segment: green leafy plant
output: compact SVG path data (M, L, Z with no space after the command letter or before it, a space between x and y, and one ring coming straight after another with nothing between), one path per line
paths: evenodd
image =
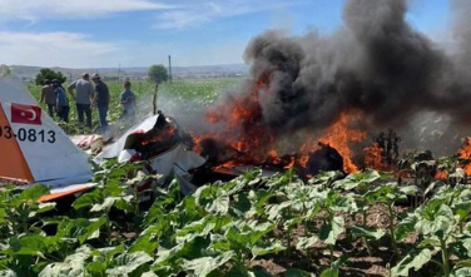
M403 200L407 200L407 196L415 195L417 191L417 187L413 186L402 187L397 184L399 183L391 182L390 183L384 184L364 194L363 196L368 202L373 203L378 203L383 204L387 207L385 213L387 214L389 223L388 226L388 230L391 241L391 244L396 258L400 257L399 249L397 243L397 238L396 234L397 230L397 224L396 220L398 216L395 210L395 204L399 201Z

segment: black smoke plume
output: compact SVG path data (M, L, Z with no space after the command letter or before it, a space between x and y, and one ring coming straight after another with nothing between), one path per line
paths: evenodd
M349 110L358 110L364 113L364 124L371 127L402 126L418 113L425 111L435 111L448 114L457 122L467 122L471 114L471 89L469 69L471 62L471 27L469 16L471 9L471 1L463 0L456 0L454 5L461 14L455 27L459 50L452 56L447 54L424 35L412 29L405 19L408 1L404 0L350 0L345 4L343 19L345 25L331 35L325 36L313 32L301 37L291 36L280 31L269 31L253 39L247 48L244 57L247 63L251 64L250 80L247 86L254 89L261 80L268 80L266 86L260 90L260 102L263 116L258 119L258 123L270 130L295 130L304 129L317 130L327 127L343 112ZM247 93L252 93L253 89L246 89Z

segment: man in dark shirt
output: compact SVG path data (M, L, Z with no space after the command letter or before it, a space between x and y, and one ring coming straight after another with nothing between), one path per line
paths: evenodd
M123 116L127 121L131 121L131 122L135 120L135 118L137 107L136 102L135 95L133 91L131 91L131 85L130 81L125 81L124 84L124 89L125 89L121 94L120 98L120 102L123 107Z
M95 95L93 103L98 109L99 114L100 126L102 132L106 131L108 125L107 118L107 114L109 106L109 92L108 87L101 79L98 73L92 74L92 79L95 84Z
M56 108L59 118L65 122L68 122L69 112L70 111L69 102L67 95L59 80L55 79L53 81L52 79L52 84L56 98Z
M54 109L56 104L56 100L55 91L52 85L50 80L46 79L44 81L44 85L41 89L41 98L40 102L46 104L48 108L49 115L50 115L52 119L54 116Z

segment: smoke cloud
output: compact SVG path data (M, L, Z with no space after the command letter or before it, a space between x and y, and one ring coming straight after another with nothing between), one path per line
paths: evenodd
M318 130L327 127L344 111L353 110L363 111L364 117L364 124L370 128L377 127L402 127L418 113L429 111L444 113L450 116L455 122L467 122L471 114L471 76L470 72L471 56L471 21L468 16L471 11L471 1L463 0L454 0L453 5L457 19L454 29L459 51L453 56L449 56L424 35L412 29L405 19L408 6L406 0L350 0L345 4L343 18L344 26L331 35L320 35L312 31L303 37L295 37L280 31L269 31L253 39L247 48L243 59L252 66L246 91L248 95L262 83L263 87L259 91L262 114L257 123L275 132L286 129L295 130L305 129ZM229 105L233 99L224 99L224 105Z

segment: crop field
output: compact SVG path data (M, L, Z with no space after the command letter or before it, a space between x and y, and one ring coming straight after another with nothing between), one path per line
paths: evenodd
M76 198L66 198L52 203L39 203L38 199L50 191L44 185L35 185L25 190L19 190L11 186L0 192L0 276L146 276L237 276L258 277L279 276L292 277L315 276L327 277L350 276L431 276L459 277L471 276L471 189L459 172L470 161L456 156L427 161L421 159L421 153L412 153L400 162L401 174L380 172L367 168L344 177L340 172L326 172L310 178L298 177L292 169L267 176L259 169L254 169L230 181L203 185L192 194L184 196L176 179L167 186L139 193L137 184L155 179L160 176L141 174L142 162L119 164L111 159L96 169L94 180L98 187ZM168 101L190 101L202 106L209 106L222 93L236 89L242 83L242 79L217 79L193 81L178 80L161 86L159 96ZM118 96L121 90L117 82L108 82L116 109L111 112L112 121L119 119ZM135 83L133 87L139 98L149 97L153 91L153 84ZM432 166L448 174L439 180L429 176L426 171ZM60 125L70 133L82 132L74 122ZM151 201L141 202L140 193L151 194ZM30 86L32 93L38 98L39 88Z
M260 170L254 170L230 182L210 184L201 187L193 194L182 198L177 181L154 192L155 200L145 207L139 202L135 183L154 176L126 178L139 168L139 164L118 165L110 162L95 175L100 187L74 200L70 211L58 215L56 203L36 203L39 197L49 191L45 186L37 185L23 191L7 190L1 192L0 205L1 276L324 276L470 276L471 226L468 215L471 210L471 189L466 186L441 184L434 196L416 207L411 204L419 189L415 185L397 184L392 176L372 171L353 174L342 180L334 173L325 173L304 183L290 171L263 178Z
M216 78L214 79L190 80L175 80L170 83L164 83L159 86L159 99L163 98L178 102L192 101L199 106L206 106L210 104L222 93L236 89L244 80L240 78ZM144 81L135 81L131 80L132 84L131 90L135 92L139 107L140 116L144 116L153 110L149 104L154 90L154 84ZM105 81L109 88L111 102L108 117L111 124L118 121L122 113L122 108L119 102L119 97L123 89L122 84L117 81ZM73 101L69 96L69 101L71 108L69 117L71 122L67 124L60 123L61 127L70 134L93 132L98 126L98 113L95 109L92 114L94 130L80 130L77 121L76 111ZM39 101L40 97L40 86L29 84L28 88L35 98ZM64 83L64 88L67 88L68 83ZM45 110L46 106L42 105ZM159 106L159 108L166 109Z
M471 0L414 1L410 0L274 1L227 0L195 1L122 0L80 1L0 0L0 193L0 277L471 277ZM86 71L92 80L98 72L110 90L107 125L92 102L92 116L79 123L77 114L89 106L77 105L67 87ZM58 113L49 117L47 103L35 103L20 82L39 101L44 80L62 81L70 107L61 94L56 100ZM135 102L126 93L121 101L125 81L130 81Z

